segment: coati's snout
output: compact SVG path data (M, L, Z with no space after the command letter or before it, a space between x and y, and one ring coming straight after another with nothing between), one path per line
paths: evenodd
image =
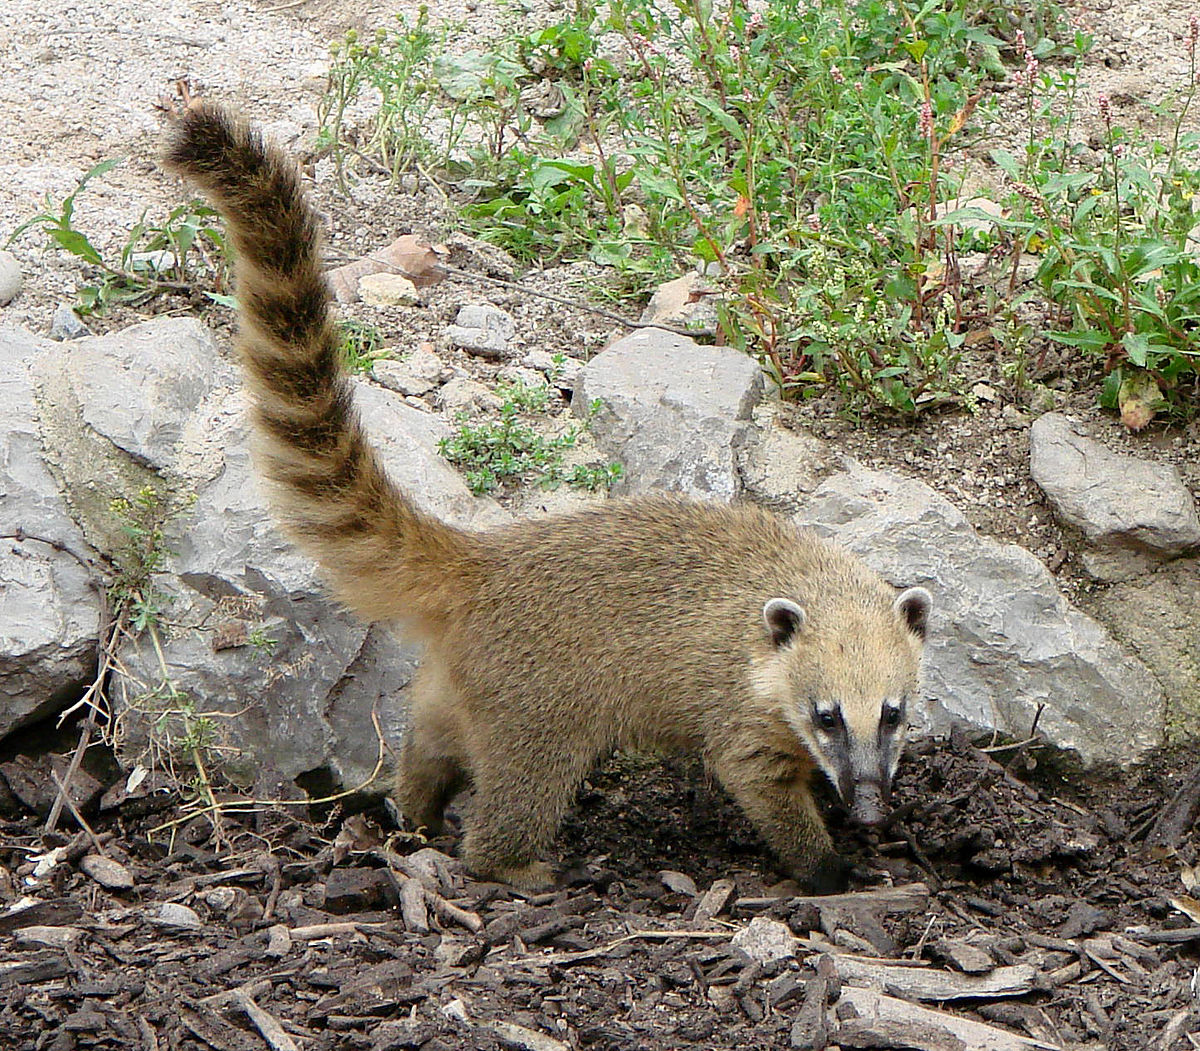
M846 800L850 810L851 819L856 823L868 827L872 827L882 824L887 813L890 794L890 786L877 781L855 783L851 785L850 798Z

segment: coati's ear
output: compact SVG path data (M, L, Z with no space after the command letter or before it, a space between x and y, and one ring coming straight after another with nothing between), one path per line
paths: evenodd
M763 606L763 618L775 646L779 647L789 642L802 627L806 619L806 615L802 607L793 601L785 598L773 598Z
M909 629L922 640L926 638L929 614L932 606L932 598L929 592L921 587L911 587L900 593L895 600L894 608Z

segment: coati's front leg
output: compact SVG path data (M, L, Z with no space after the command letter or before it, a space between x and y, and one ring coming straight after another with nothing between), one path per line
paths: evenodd
M834 849L833 843L811 791L811 767L792 756L737 753L732 749L712 758L714 772L773 849L784 871L814 894L835 893L846 889L850 865Z

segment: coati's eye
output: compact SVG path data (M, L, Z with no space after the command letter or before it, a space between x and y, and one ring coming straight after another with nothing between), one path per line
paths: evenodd
M900 725L902 713L900 707L887 706L883 708L882 717L882 723L885 728L895 728Z
M839 726L841 721L840 714L837 710L817 711L817 721L820 727L825 730L830 731L836 730Z

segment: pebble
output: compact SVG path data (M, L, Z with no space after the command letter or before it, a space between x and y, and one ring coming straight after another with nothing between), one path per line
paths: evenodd
M158 908L156 912L148 917L150 922L163 926L181 929L199 929L202 925L199 915L189 907L178 903L164 902Z
M65 341L82 338L91 335L90 331L74 311L70 304L60 303L55 310L52 320L49 336L52 340Z
M85 874L105 888L111 890L128 890L134 888L134 880L132 875L124 865L110 858L100 855L87 855L79 862L79 867Z
M358 293L364 303L374 306L413 306L419 303L419 294L413 282L399 274L385 273L366 274L358 280Z
M10 251L0 251L0 307L4 306L11 302L20 291L23 284L23 275L19 264L15 256Z
M797 939L788 926L780 921L764 917L757 917L731 939L731 945L764 964L776 960L794 956L797 944Z

